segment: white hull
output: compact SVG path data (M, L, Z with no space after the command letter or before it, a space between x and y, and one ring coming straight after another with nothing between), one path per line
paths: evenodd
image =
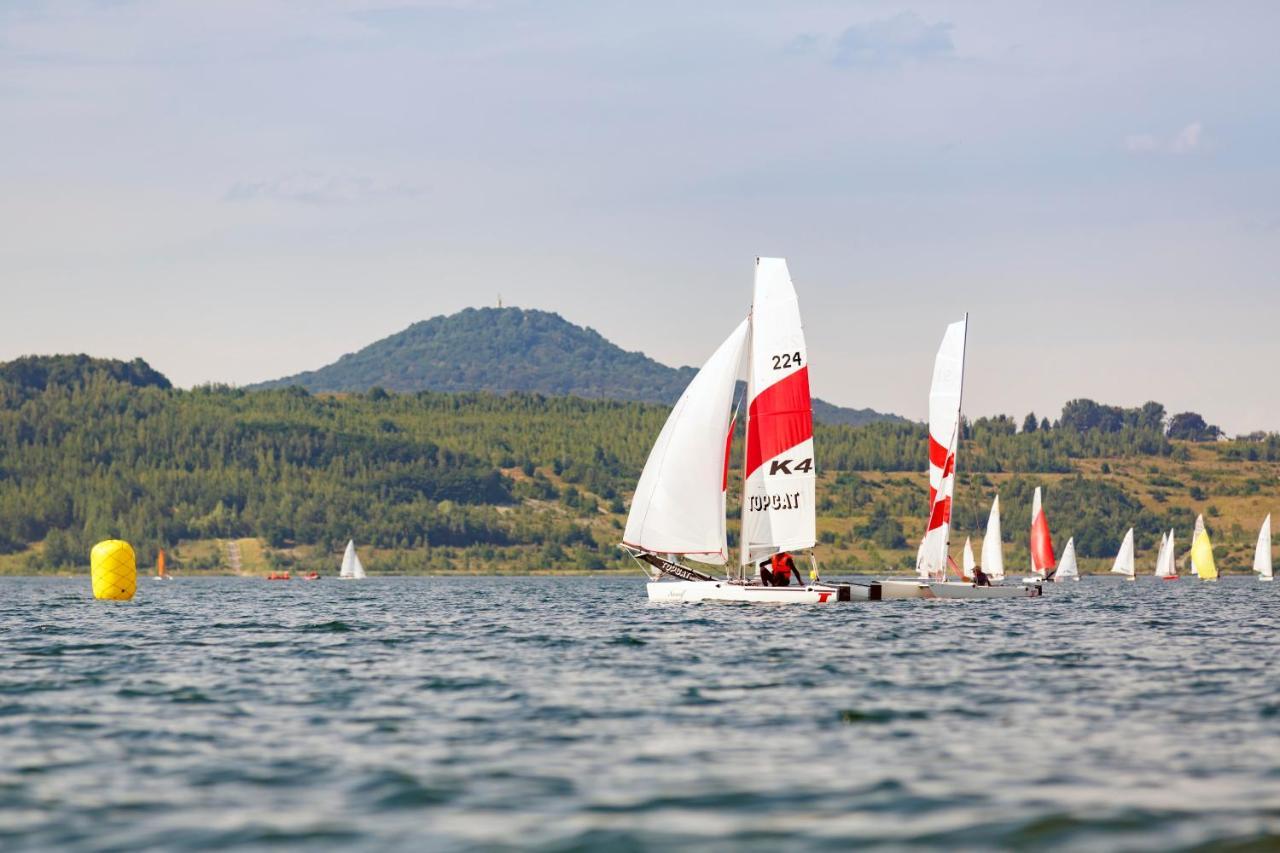
M1043 596L1043 587L1038 584L1030 584L981 586L959 581L933 582L928 586L935 597L949 599L1001 599Z
M890 600L933 598L958 599L993 599L1034 597L1044 594L1040 582L1017 584L1000 584L979 587L971 583L960 581L927 581L911 579L879 580L881 600Z
M720 581L654 581L647 584L649 601L671 603L695 603L706 602L729 603L814 604L835 603L840 600L839 591L847 588L850 592L850 600L867 600L869 596L869 587L853 585L839 587L822 584L788 587L770 587Z
M914 579L890 579L879 581L882 600L891 600L929 598L935 597L928 582Z

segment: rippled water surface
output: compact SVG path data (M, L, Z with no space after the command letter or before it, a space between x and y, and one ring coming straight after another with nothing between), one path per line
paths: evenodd
M348 583L233 579L145 581L132 604L94 602L86 579L0 579L0 756L0 849L385 849L710 850L845 849L855 843L889 848L1280 849L1280 672L1276 664L1278 585L1232 577L1219 585L1095 579L1051 588L1044 599L995 602L890 602L814 608L650 605L639 579L395 579Z

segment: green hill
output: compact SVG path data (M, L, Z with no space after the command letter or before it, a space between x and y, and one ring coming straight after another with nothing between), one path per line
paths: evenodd
M313 392L363 392L376 387L403 393L419 391L525 393L673 404L696 372L692 367L670 368L638 352L626 352L590 328L580 327L551 312L513 308L469 308L450 316L440 316L417 323L322 368L250 386L259 389L299 386ZM851 425L902 418L865 409L843 408L816 399L813 411L818 422Z

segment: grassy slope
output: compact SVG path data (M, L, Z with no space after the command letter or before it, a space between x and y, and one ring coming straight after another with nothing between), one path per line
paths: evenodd
M1280 464L1224 459L1222 444L1188 445L1190 461L1156 457L1075 460L1078 474L1110 481L1158 513L1177 506L1205 514L1220 569L1229 572L1250 572L1256 534L1263 515L1280 509L1276 485L1280 480ZM361 548L362 561L374 573L532 573L556 569L555 559L536 546L433 548L429 553ZM903 549L882 549L853 532L866 522L875 504L869 504L856 514L820 514L817 527L835 538L819 547L819 559L828 572L905 570L914 564L914 543ZM956 558L965 535L974 535L976 551L987 505L1000 486L1016 476L1044 484L1049 488L1046 509L1059 552L1072 532L1071 519L1054 514L1053 484L1074 474L986 474L987 486L968 485L963 474L959 492L970 491L983 509L981 519L957 517L952 542ZM307 547L273 551L258 539L240 539L244 574L261 575L274 568L335 573L341 555ZM504 509L540 523L574 522L589 526L596 540L606 544L618 541L626 515L608 512L604 499L595 513L587 516L556 501L526 500L521 506ZM227 573L224 540L184 541L169 555L176 571L182 574ZM877 503L906 503L926 487L924 474L865 472L860 475L873 487ZM1029 563L1025 536L1005 523L1005 561L1012 575ZM0 574L29 573L38 563L38 547L25 553L0 556ZM917 517L898 515L909 544L917 540L923 522ZM1108 572L1112 558L1080 559L1083 572ZM1139 573L1150 574L1154 565L1155 547L1138 550ZM1178 530L1180 563L1189 546L1188 530ZM832 488L837 472L826 472L819 485L819 493ZM629 562L621 552L609 567L626 571ZM1268 482L1268 487L1247 495L1249 480ZM568 485L548 469L542 471L558 488ZM517 481L526 475L517 468L503 472ZM1191 498L1192 486L1205 491L1203 501ZM1006 520L1013 507L1004 506Z

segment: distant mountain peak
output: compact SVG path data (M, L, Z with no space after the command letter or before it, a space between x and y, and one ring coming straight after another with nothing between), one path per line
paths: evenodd
M625 351L593 329L575 324L554 312L514 307L471 308L425 320L342 357L328 366L252 386L258 388L301 386L313 392L362 392L374 387L405 393L427 390L449 392L486 391L498 393L525 392L671 404L677 399L696 371L693 367L670 368L639 352ZM868 410L843 409L815 400L815 411L822 422L855 424L898 417Z

